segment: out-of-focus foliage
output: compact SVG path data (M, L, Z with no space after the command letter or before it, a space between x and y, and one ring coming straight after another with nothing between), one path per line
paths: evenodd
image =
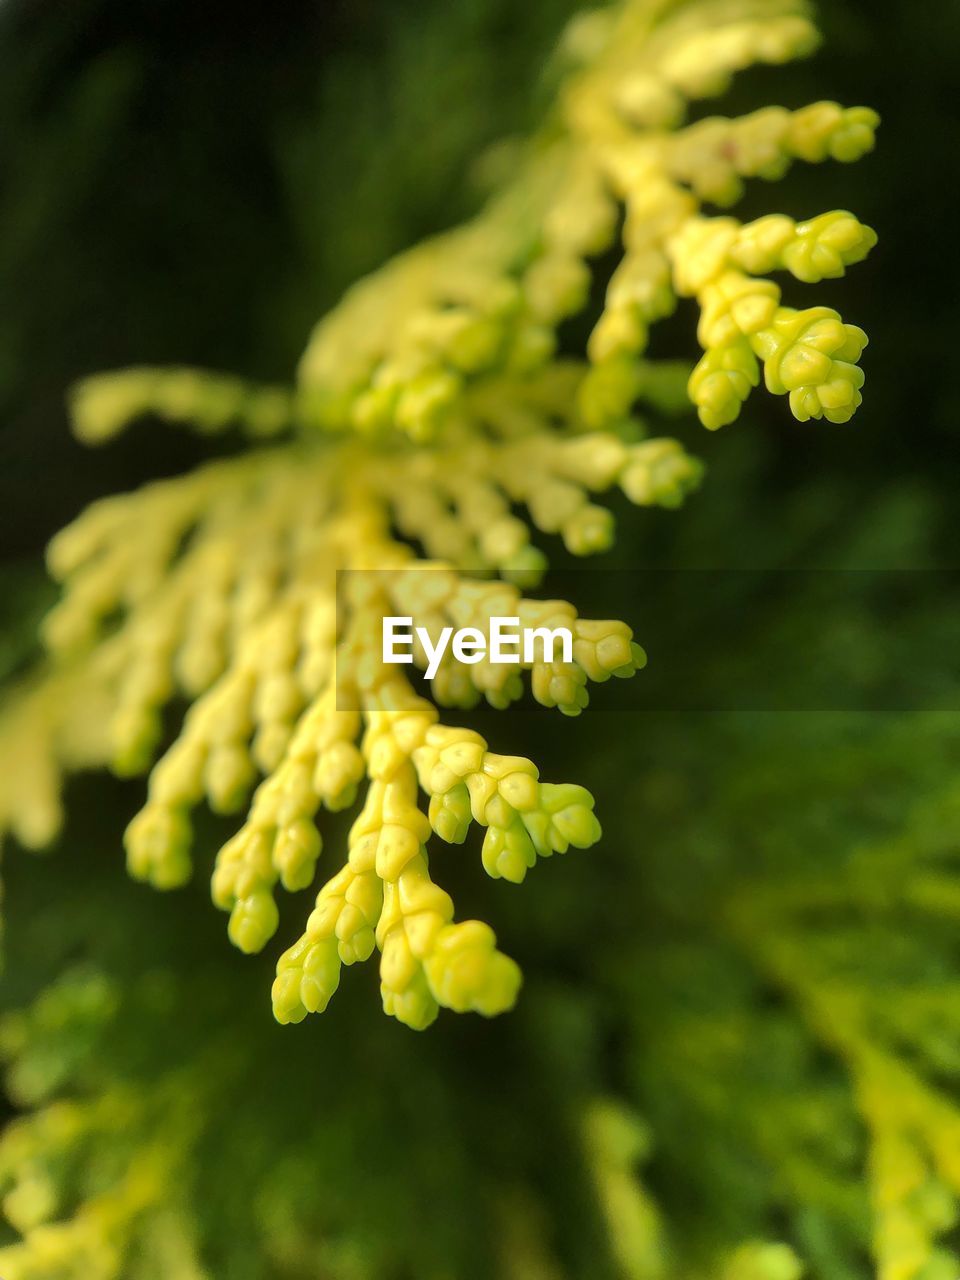
M202 903L179 921L185 946L156 945L174 913L117 886L109 866L49 867L47 887L17 875L13 891L32 912L31 945L58 979L29 1014L9 1017L3 1030L12 1099L29 1109L0 1146L10 1218L22 1231L52 1208L69 1222L74 1205L128 1204L129 1182L145 1162L154 1177L109 1241L143 1259L123 1275L556 1276L786 1275L787 1241L814 1276L867 1275L872 1251L885 1275L949 1275L947 1249L955 1215L958 1045L954 961L957 895L955 782L960 746L952 717L739 717L696 728L655 720L632 762L643 781L621 791L619 825L644 812L642 841L617 845L604 863L546 890L508 925L508 937L524 940L531 988L521 1014L485 1030L411 1038L368 1011L368 1000L341 999L321 1040L268 1030L246 993L246 979L203 942ZM730 1260L745 1241L764 1241L752 1271ZM609 747L599 763L619 781L627 767ZM54 881L82 905L66 916L52 891ZM131 954L130 927L154 941ZM86 958L78 970L67 959L80 939ZM26 951L13 950L9 962L28 968ZM629 911L613 908L630 884ZM15 1250L3 1262L17 1276Z
M517 899L461 868L457 896L499 921L502 944L524 965L529 991L519 1011L493 1024L443 1026L417 1040L377 1015L369 992L336 1002L314 1034L292 1036L271 1025L250 995L251 974L219 946L200 892L161 898L123 882L114 854L134 793L128 784L82 782L71 792L69 841L46 863L14 859L6 1003L34 1013L12 1015L3 1031L11 1104L22 1111L3 1144L9 1220L27 1228L59 1193L58 1219L80 1203L99 1204L105 1250L91 1259L68 1246L64 1267L35 1276L88 1275L129 1239L120 1276L404 1278L711 1277L739 1280L884 1276L951 1280L957 1186L956 791L958 740L953 716L625 717L596 708L589 722L544 728L514 712L516 747L591 784L604 817L605 845ZM867 25L850 5L824 14L834 39L816 72L778 73L773 97L792 104L817 95L831 74L851 98L886 108L885 158L855 193L858 212L884 232L879 282L851 281L850 313L869 317L876 356L870 367L873 408L849 436L749 432L710 453L712 479L683 522L658 521L618 547L620 562L893 566L938 563L956 538L942 511L953 481L948 441L956 395L939 372L953 341L940 247L951 224L937 201L957 124L950 71L957 53L956 16L943 4L918 25L904 12ZM171 356L277 375L243 352L236 311L212 305L216 292L189 310L234 346L222 360L158 316ZM86 492L135 479L141 460L120 448ZM146 353L92 344L66 375ZM447 219L449 172L424 202L422 229ZM838 187L818 177L817 204L854 203L846 170ZM168 441L141 465L177 470L189 451ZM801 599L772 621L797 633L815 625ZM50 499L44 532L82 503L78 493ZM503 66L502 41L469 45L478 65ZM261 281L241 314L269 327ZM375 205L390 210L398 175L386 175ZM72 483L75 457L58 444L55 464ZM293 278L287 287L304 315L313 309ZM66 1163L57 1155L65 1130L76 1137Z

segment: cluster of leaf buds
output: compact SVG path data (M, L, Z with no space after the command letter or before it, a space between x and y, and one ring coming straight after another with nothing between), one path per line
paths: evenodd
M812 50L816 32L788 0L658 7L630 0L574 23L563 49L570 66L552 128L527 154L516 175L468 225L417 247L356 286L313 332L292 387L262 387L203 371L139 368L87 379L73 397L77 432L89 442L105 440L144 412L213 433L236 425L256 439L291 432L294 441L96 504L51 543L49 566L66 590L43 628L52 670L7 713L0 753L0 822L36 845L56 834L62 771L105 763L121 774L149 773L147 802L125 833L130 873L166 889L191 875L194 808L247 815L217 856L211 893L241 951L260 950L277 929L276 885L295 892L312 884L322 844L316 814L363 800L344 864L322 888L302 939L281 958L273 1000L283 1022L325 1007L342 967L380 950L384 1008L412 1026L426 1026L440 1006L493 1013L513 1003L520 977L485 924L453 921L453 903L428 875L427 840L462 841L471 820L484 827L483 864L490 874L519 882L539 857L592 844L600 834L587 791L541 782L532 762L495 754L471 730L447 727L379 651L382 618L401 615L416 623L412 655L439 706L510 705L529 687L539 704L575 716L588 704L587 684L634 675L646 659L626 622L581 619L572 603L532 597L547 565L536 534L557 535L574 556L606 551L614 540L613 514L596 495L616 489L637 506L677 507L700 481L700 464L648 422L683 409L686 386L707 428L733 421L760 374L798 417L846 421L860 403L862 332L825 307L790 310L767 274L784 270L806 284L837 276L867 255L876 237L851 214L837 211L800 223L779 214L747 224L702 213L703 203L731 205L749 178L776 179L795 161L854 160L872 148L876 115L827 103L682 124L686 102L721 92L738 69L756 61L776 64ZM450 626L488 637L495 618L509 617L534 631L566 628L571 652L526 654L515 664L461 660L438 644ZM698 299L703 358L695 370L646 356L651 329L686 295ZM617 255L582 359L557 357L557 328L596 297L597 273ZM180 732L155 765L168 705L180 696L191 702Z

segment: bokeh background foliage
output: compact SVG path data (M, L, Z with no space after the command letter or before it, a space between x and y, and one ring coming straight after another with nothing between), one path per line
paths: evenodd
M666 1232L692 1260L744 1240L787 1241L822 1280L872 1275L867 1109L904 1098L861 1044L895 1054L944 1099L956 1099L960 1062L956 865L960 726L952 715L619 715L601 695L585 719L570 724L532 711L474 719L493 744L536 756L546 774L577 777L594 791L606 836L599 849L543 870L521 891L485 881L474 858L446 857L445 872L465 913L489 914L527 977L519 1011L494 1023L448 1018L418 1038L379 1014L371 972L351 971L322 1023L279 1029L265 1007L272 958L244 959L225 947L203 884L162 896L126 881L119 839L141 786L96 777L71 784L69 830L48 858L8 854L5 1008L22 1008L54 982L29 1022L7 1021L5 1050L30 1043L10 1078L9 1113L53 1095L106 1098L102 1123L62 1182L79 1201L136 1157L167 1188L122 1276L382 1280L662 1276L645 1243ZM0 7L0 507L3 559L0 667L12 676L31 658L35 622L49 595L38 565L44 541L95 496L189 467L215 447L147 423L101 453L84 452L67 436L63 393L76 376L130 362L185 362L281 380L293 366L311 323L361 271L473 209L510 147L488 148L534 121L552 76L549 53L569 0L319 0L223 8L164 0L6 0ZM797 171L778 190L778 207L795 216L848 206L883 235L872 262L843 281L843 314L871 331L866 405L851 428L799 425L759 398L721 440L686 427L686 440L709 464L708 484L681 516L621 514L616 564L905 568L956 564L956 271L952 258L960 14L949 0L893 10L833 0L820 15L827 43L813 63L746 73L722 110L832 96L875 106L885 119L878 155L854 169ZM950 1194L930 1177L910 1212L956 1251ZM783 1253L736 1261L735 1280L793 1275ZM801 599L779 605L798 640L817 622ZM683 308L661 343L686 354L692 315ZM209 819L211 852L225 834Z

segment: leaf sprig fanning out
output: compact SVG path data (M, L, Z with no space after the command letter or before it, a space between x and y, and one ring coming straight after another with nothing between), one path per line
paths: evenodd
M547 131L531 145L519 176L467 225L405 254L356 287L313 332L292 388L260 388L198 371L138 369L91 378L78 388L73 407L80 437L103 441L144 411L214 432L237 422L257 438L294 430L295 442L96 505L52 543L49 563L66 590L44 629L53 669L12 711L4 751L15 765L26 733L36 765L3 775L0 816L31 844L56 831L59 769L102 763L124 774L150 769L160 738L160 713L177 693L193 702L177 740L150 772L148 803L126 831L131 873L167 889L190 874L191 810L205 799L219 812L249 811L245 823L217 856L213 900L230 914L230 938L246 952L261 949L276 928L275 883L296 891L311 884L321 843L315 812L346 807L368 783L345 864L321 890L302 939L279 959L274 1012L285 1022L326 1007L341 969L380 948L383 1006L412 1027L426 1027L441 1006L494 1014L514 1004L520 975L483 923L453 923L453 903L428 875L427 839L462 840L471 820L486 828L483 861L488 873L519 881L540 856L593 844L600 835L590 795L578 786L543 783L531 761L496 754L471 730L439 725L439 710L381 667L374 648L382 615L403 603L429 629L515 613L531 624L564 618L576 635L573 663L533 663L529 683L538 702L575 716L587 703L586 682L632 675L644 658L625 623L579 619L572 604L523 598L546 567L530 529L559 534L574 555L604 551L614 538L611 515L592 495L617 486L636 504L678 506L701 472L676 441L651 435L643 416L676 402L676 366L645 358L650 329L683 296L697 297L703 354L688 391L708 429L732 422L761 374L797 417L847 421L860 403L862 332L825 307L789 310L767 274L784 269L806 283L839 275L867 254L876 236L844 211L797 223L779 215L746 225L705 214L704 205L735 203L747 178L778 178L794 161L855 160L873 147L875 113L828 103L684 125L685 102L722 93L735 71L755 61L777 63L812 51L816 32L797 3L702 0L677 7L633 0L574 23L564 44L571 67ZM508 705L523 692L517 672L449 662L432 686L439 706ZM598 254L620 254L582 360L557 358L557 326L585 308ZM338 569L363 570L354 589L336 609L335 580ZM343 679L354 689L357 711L338 710L334 690Z

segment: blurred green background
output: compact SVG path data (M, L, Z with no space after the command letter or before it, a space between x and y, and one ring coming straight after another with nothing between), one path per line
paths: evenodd
M535 756L547 777L577 779L595 792L607 837L596 852L539 870L521 890L484 882L476 859L444 860L441 878L466 914L491 919L528 978L519 1014L490 1025L448 1016L420 1039L381 1017L373 971L350 973L325 1019L282 1031L270 1022L268 991L274 953L252 962L231 953L202 885L166 898L126 882L119 839L141 785L89 778L71 786L69 831L47 859L8 855L8 1005L19 1004L71 964L97 965L123 994L93 1039L62 1026L42 1069L82 1090L101 1077L153 1081L209 1053L225 1063L223 1088L197 1092L205 1130L189 1175L205 1194L195 1207L212 1276L408 1280L627 1276L579 1153L579 1116L591 1096L620 1096L653 1126L650 1187L675 1216L681 1236L790 1238L824 1280L869 1275L859 1175L864 1143L836 1064L808 1048L795 1017L714 934L709 906L730 889L791 859L832 875L850 852L901 829L915 807L955 778L960 746L952 718L616 716L601 697L576 725L526 711L475 717L495 747ZM476 162L497 140L527 131L550 96L550 50L572 0L289 0L284 4L203 5L184 0L0 0L0 525L3 670L16 671L30 659L34 619L48 594L38 568L45 540L96 496L184 470L223 448L146 422L100 452L70 440L63 399L74 378L128 363L184 362L271 380L289 377L312 323L361 272L478 206L491 165ZM957 565L954 495L960 478L956 223L960 144L960 10L954 0L884 6L829 0L820 12L826 46L811 63L747 72L718 109L725 113L827 97L877 107L884 119L877 153L855 167L797 168L783 184L752 186L742 216L850 207L882 237L870 262L816 295L870 332L865 406L849 428L797 423L758 396L738 426L710 437L686 421L679 433L710 464L706 488L681 515L620 512L620 543L608 563L881 569ZM740 1098L745 1085L773 1116L791 1095L808 1097L830 1139L824 1159L850 1198L796 1190ZM956 970L951 931L905 932L882 935L904 972L939 979ZM656 350L693 357L694 313L683 307ZM735 1027L736 1049L709 1050L715 1027ZM948 1088L956 1089L957 1062L945 1051ZM304 904L296 900L285 919L291 935ZM864 981L893 980L862 963ZM811 625L800 601L790 626Z

